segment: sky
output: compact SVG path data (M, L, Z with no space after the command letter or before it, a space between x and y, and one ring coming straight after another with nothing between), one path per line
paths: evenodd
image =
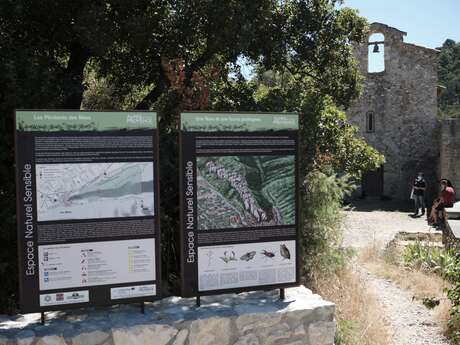
M396 28L407 33L404 39L405 42L412 43L431 48L435 48L440 47L447 38L460 42L460 0L344 0L344 6L358 9L361 16L365 17L370 23L375 22L380 22Z
M343 6L354 8L359 10L359 14L367 19L369 23L376 22L383 23L396 28L407 33L403 41L430 48L436 48L441 46L445 40L449 38L459 42L460 40L460 0L344 0ZM383 54L380 58L375 57L375 60L370 61L370 72L377 72L383 70ZM252 75L252 69L241 60L239 63L242 68L243 75L248 78Z

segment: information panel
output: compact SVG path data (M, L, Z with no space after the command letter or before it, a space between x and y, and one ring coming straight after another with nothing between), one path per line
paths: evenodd
M191 296L290 286L298 284L299 251L298 246L298 114L281 114L203 113L182 113L180 122L181 176L181 249L182 291L184 296Z
M160 283L160 236L158 214L158 141L156 113L147 112L27 111L16 111L16 152L18 241L20 285L20 304L22 313L149 300L157 299Z

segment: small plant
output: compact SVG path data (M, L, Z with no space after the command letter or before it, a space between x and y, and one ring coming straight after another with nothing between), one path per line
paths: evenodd
M430 246L417 241L417 242L408 245L403 252L403 256L404 264L408 267L436 273L445 278L449 275L449 271L452 269L454 262L454 255L452 251L449 251L442 248Z
M381 254L383 259L385 263L392 265L400 265L400 261L401 255L400 251L396 245L392 242L390 242L386 247L382 254Z
M334 344L337 345L344 345L351 344L351 343L353 339L353 333L354 329L356 326L354 321L350 320L339 320L337 325L337 329L334 340Z
M432 309L440 305L440 300L433 297L426 297L422 299L422 302L425 307L429 309Z

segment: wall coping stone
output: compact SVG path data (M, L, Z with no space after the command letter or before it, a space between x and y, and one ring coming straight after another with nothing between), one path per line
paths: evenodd
M27 344L118 345L151 343L155 338L155 345L186 344L192 345L221 344L283 344L296 343L310 345L332 345L334 340L335 326L335 305L323 299L303 286L286 289L286 297L284 301L279 300L279 290L249 292L238 294L227 294L201 297L201 307L196 307L194 298L169 297L153 303L145 303L145 314L140 314L140 307L134 304L105 307L79 309L46 313L46 325L40 325L40 313L12 316L0 315L0 345Z

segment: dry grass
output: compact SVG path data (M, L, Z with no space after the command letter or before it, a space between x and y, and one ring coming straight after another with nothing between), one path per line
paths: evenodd
M364 282L360 279L358 275L351 270L346 268L334 275L320 278L316 280L316 288L323 298L327 299L335 303L337 310L336 315L340 331L340 339L336 339L336 345L386 345L390 343L390 333L381 316L381 306L376 297L373 293L369 291Z
M380 277L390 280L403 289L411 291L416 299L422 299L426 297L430 297L443 298L444 292L444 288L447 287L447 283L443 279L436 275L416 270L410 270L380 261L382 262L369 262L364 266L372 273Z
M447 322L449 318L449 310L451 305L445 294L445 288L450 287L449 283L444 280L439 276L435 274L423 271L406 268L400 265L401 252L400 248L393 246L388 247L384 250L378 250L379 246L375 246L364 249L360 254L359 259L369 272L375 275L391 281L401 288L411 292L413 295L414 299L421 301L425 298L434 298L440 300L440 304L434 310L433 314L445 332L447 329Z
M448 329L447 325L450 318L450 310L452 306L449 300L445 299L442 299L440 305L434 309L434 316L441 326L445 335L448 335Z

